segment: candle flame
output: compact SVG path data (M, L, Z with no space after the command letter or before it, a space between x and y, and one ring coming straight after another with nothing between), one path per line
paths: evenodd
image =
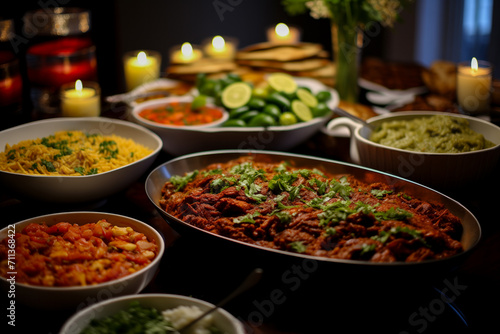
M219 51L224 49L225 45L225 42L223 37L219 35L216 35L212 40L212 45L214 49Z
M181 48L181 52L184 57L189 59L193 57L193 49L191 44L187 42L186 42L182 44Z
M275 28L275 31L278 36L283 37L288 36L290 32L289 28L286 24L282 23L278 23Z
M474 56L471 61L471 68L473 72L474 70L474 72L478 71L478 62L476 58Z
M75 83L75 90L79 92L81 92L83 88L83 85L81 80L77 80Z
M138 64L143 65L147 64L147 56L145 52L144 51L140 51L142 52L139 52L137 56L137 60Z

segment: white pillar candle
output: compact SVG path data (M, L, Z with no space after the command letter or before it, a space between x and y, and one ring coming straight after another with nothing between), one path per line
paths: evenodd
M459 64L457 70L457 98L459 105L463 112L471 114L487 112L490 111L491 101L492 67L488 62L480 61L478 62L474 57L469 65L469 62Z
M74 85L72 84L66 84L62 86L60 100L61 98L61 108L62 116L75 117L96 117L100 115L100 89L98 84L93 82L82 82L81 80L77 80Z
M154 51L133 51L125 53L124 57L124 67L126 86L127 92L145 83L153 81L159 78L160 74L160 69L161 57L159 53Z

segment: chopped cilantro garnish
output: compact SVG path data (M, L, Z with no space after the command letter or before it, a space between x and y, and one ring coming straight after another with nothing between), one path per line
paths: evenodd
M274 214L278 217L281 223L288 223L292 220L292 216L288 212L284 211L279 211Z
M361 255L365 255L365 254L373 252L376 248L376 244L363 244L362 247L360 254Z
M349 199L351 192L352 188L350 187L350 183L348 182L347 177L343 176L338 180L332 180L330 184L331 188L331 190L330 191L346 200Z
M260 215L260 212L256 211L257 212L246 214L248 215L241 216L233 219L233 223L250 223L254 224L255 222L254 218Z
M210 186L211 193L219 193L236 183L236 179L233 177L220 177L222 178L217 178L211 181Z
M11 160L15 159L15 155L16 151L15 149L12 149L8 151L7 156L9 160Z
M374 213L375 217L379 220L405 220L409 218L413 217L413 214L405 210L404 209L391 207L389 210L385 211L378 211Z
M43 158L41 161L41 164L46 167L47 171L52 172L56 172L56 169L52 163L52 162L44 160Z
M53 159L56 160L61 157L63 156L70 155L73 153L73 149L72 151L69 147L66 146L64 146L60 148L60 153L53 156Z
M382 199L385 195L390 194L394 191L388 190L372 189L371 192L372 195L379 199Z
M85 168L81 167L76 167L75 166L74 171L81 174L82 175L84 175L85 171Z
M349 207L350 201L339 200L333 203L328 204L323 207L323 212L319 213L318 217L320 221L320 226L326 226L330 223L337 223L341 221L345 221L349 215L357 212Z
M332 236L336 234L337 233L336 229L332 227L329 227L325 229L326 236L327 235Z
M288 246L294 251L298 253L303 253L305 252L307 247L304 245L302 241L295 241L288 244Z
M412 229L406 226L396 226L398 227L393 227L388 231L380 231L378 235L376 236L372 236L372 239L378 241L382 243L386 243L391 236L394 236L403 233L410 236L414 239L417 239L421 241L424 246L429 247L430 247L425 241L422 237L422 232L414 229Z
M188 173L184 176L173 176L170 178L170 182L175 186L177 187L175 191L180 191L184 189L187 184L191 181L195 179L199 172L200 171L196 170L195 171Z
M96 168L91 168L89 172L88 171L86 175L93 175L98 173L98 169Z
M116 158L116 156L118 153L118 148L115 146L117 145L115 141L111 140L106 140L108 141L104 141L99 144L99 153L107 154L112 158ZM114 149L112 148L115 147Z

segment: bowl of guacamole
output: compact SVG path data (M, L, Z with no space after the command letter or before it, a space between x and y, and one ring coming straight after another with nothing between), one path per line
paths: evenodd
M461 117L456 117L449 115L440 114L434 115L424 116L406 120L392 120L384 121L370 134L370 140L383 145L416 152L439 153L464 153L493 147L496 145L489 140L482 134L471 129L469 119Z
M486 120L470 116L442 112L422 111L404 111L385 114L370 118L368 122L370 127L362 125L343 117L336 118L327 123L326 132L331 133L334 128L344 126L348 127L351 133L350 146L350 157L354 163L403 177L433 188L442 189L448 189L455 188L466 183L474 182L485 178L498 164L500 156L500 127Z

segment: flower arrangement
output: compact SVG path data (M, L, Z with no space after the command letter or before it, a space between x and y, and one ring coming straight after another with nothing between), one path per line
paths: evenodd
M332 43L336 68L335 79L335 86L341 99L352 102L357 102L359 89L358 84L360 49L363 44L363 37L361 31L367 29L372 25L379 24L385 27L392 27L399 17L399 13L410 0L282 0L282 4L289 15L303 14L308 11L313 18L329 18L332 26Z
M377 22L386 27L392 27L399 17L399 13L410 0L281 0L286 11L291 15L302 14L309 10L311 17L318 19L321 18L329 18L334 22L343 22L351 26L356 25L363 29L370 24Z

